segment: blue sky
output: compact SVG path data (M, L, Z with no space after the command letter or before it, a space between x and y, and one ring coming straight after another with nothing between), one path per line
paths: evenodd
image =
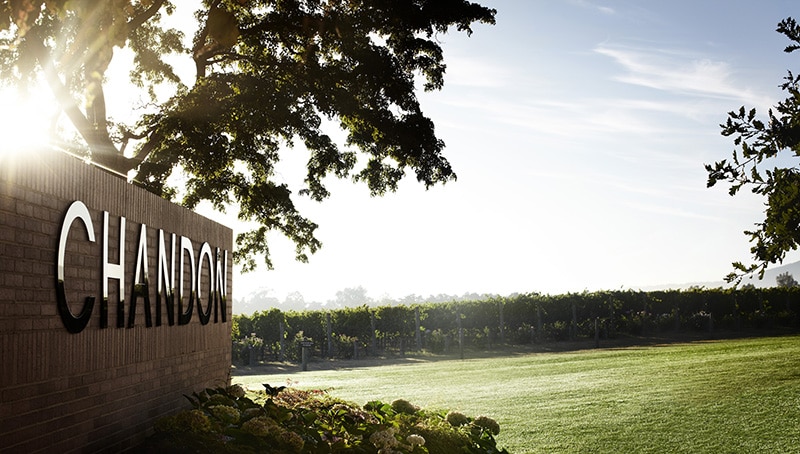
M257 289L269 289L278 300L298 291L309 301L326 302L342 289L363 286L372 299L439 294L540 292L549 294L718 281L731 271L731 262L749 260L749 243L742 232L763 218L763 202L747 192L730 198L725 187L707 188L703 164L730 157L734 144L719 133L727 112L745 105L765 110L784 97L778 86L800 55L782 53L788 41L774 30L778 21L797 12L793 1L697 1L483 0L484 5L498 9L496 26L476 25L472 37L457 33L439 34L448 67L443 91L420 94L424 112L433 119L459 180L426 191L412 176L394 194L371 199L365 186L345 181L329 181L333 196L321 204L299 197L295 200L303 213L319 224L318 236L325 246L305 264L294 262L294 246L277 234L271 236L275 269L234 275L234 298L239 299ZM297 191L302 185L306 153L300 148L286 151L277 176ZM0 125L15 131L25 103L14 102L15 109L0 109ZM205 214L241 231L235 215ZM112 116L124 116L131 102L108 105ZM187 57L182 71L191 79L193 66ZM112 85L106 92L121 95L123 91ZM782 162L796 166L796 158Z
M459 181L426 191L411 178L394 194L370 199L365 188L346 182L332 184L334 196L322 204L297 202L317 224L324 247L306 264L294 263L291 244L275 238L274 269L236 277L236 299L256 288L270 288L278 299L297 290L309 301L327 301L343 288L363 286L372 298L438 294L538 292L555 293L717 281L731 271L730 262L749 259L749 244L742 232L761 219L763 203L746 192L732 199L723 186L707 190L703 164L729 157L734 144L719 133L726 112L744 105L766 109L783 97L778 85L797 56L782 53L786 40L773 30L780 20L795 13L789 1L620 2L486 0L483 4L497 9L497 26L477 26L471 38L456 34L440 35L448 68L444 90L422 95L424 111L434 120ZM287 181L301 181L302 157L288 159L284 172Z

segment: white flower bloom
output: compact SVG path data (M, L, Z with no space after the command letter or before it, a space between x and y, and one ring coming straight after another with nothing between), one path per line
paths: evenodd
M411 447L418 446L416 445L423 446L425 443L425 439L421 436L417 434L412 434L407 437L406 441L413 446Z

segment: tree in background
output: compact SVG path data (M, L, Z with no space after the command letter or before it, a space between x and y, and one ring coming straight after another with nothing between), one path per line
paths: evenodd
M367 290L362 286L357 287L345 288L336 292L336 299L327 301L331 307L336 308L358 307L364 305L368 306L374 302L367 294Z
M235 203L241 220L254 221L259 227L238 235L235 258L247 270L256 267L255 255L262 255L271 268L266 231L277 230L295 242L297 259L303 261L321 246L314 233L317 226L295 209L290 188L274 178L281 151L299 141L308 150L307 175L299 193L319 202L330 195L324 184L325 176L350 177L367 185L373 196L394 190L408 169L427 187L455 179L455 174L442 152L444 144L435 134L433 122L423 114L416 96L417 82L427 91L443 88L445 67L438 35L454 28L471 35L473 22L494 23L495 10L463 0L205 0L198 4L194 19L176 29L164 26L164 15L173 15L179 3L166 0L0 0L0 79L29 88L42 81L54 94L61 112L78 136L72 150L114 171L125 174L146 189L167 198L182 197L181 203L191 209L206 200L219 210ZM151 102L135 112L139 117L126 124L107 117L104 86L111 61L122 47L133 53L130 86L145 93ZM327 123L346 131L345 144L337 144L323 127ZM180 79L177 61L194 68L192 81ZM182 172L186 178L180 190L168 184L170 176Z
M282 305L287 309L292 310L296 310L300 311L306 309L307 304L303 295L300 292L297 291L287 294Z
M800 77L789 71L781 87L787 94L787 98L769 110L766 121L757 118L756 109L741 108L737 111L729 112L727 122L721 125L723 136L734 138L735 147L731 160L724 159L712 165L705 165L708 175L708 188L722 181L730 183L729 195L736 195L741 188L749 187L752 192L766 198L765 220L756 224L756 230L745 231L753 244L751 250L755 263L748 265L738 262L733 264L735 270L727 276L727 280L739 282L743 276L758 271L761 278L769 264L781 263L788 251L797 249L800 238L800 169L795 165L785 166L785 160L770 168L775 159L787 155L800 157ZM788 53L800 49L800 27L794 19L788 17L778 24L777 31L786 36L792 43L784 49Z
M776 278L776 283L778 287L798 287L798 282L794 278L789 272L779 274Z

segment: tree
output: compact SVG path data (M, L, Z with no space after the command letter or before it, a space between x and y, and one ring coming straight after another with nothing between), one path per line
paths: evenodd
M346 288L336 292L336 299L327 301L335 308L350 308L362 306L368 306L374 302L371 298L367 296L367 291L362 285L357 287Z
M743 187L749 187L752 192L766 198L765 220L756 224L756 229L744 232L753 244L750 250L756 263L748 265L739 262L733 263L734 271L727 276L728 282L740 282L742 276L758 272L761 279L768 265L782 262L787 252L796 249L800 240L800 169L796 166L776 166L769 168L772 159L787 154L800 157L800 77L789 71L781 87L787 94L787 98L769 110L766 121L757 118L756 109L747 109L743 106L737 111L729 112L727 122L720 125L724 136L733 138L735 147L731 161L723 160L711 165L705 165L709 177L707 186L711 187L722 181L730 183L729 194L733 196ZM800 27L794 19L788 17L778 24L777 31L787 37L792 43L784 49L788 53L800 49Z
M789 272L779 274L776 278L776 283L778 287L787 287L785 288L794 287L798 287L798 282L794 278Z
M307 305L305 299L301 293L297 291L287 294L283 303L284 310L291 310L302 311L307 309Z
M181 203L191 209L206 200L219 210L236 203L241 220L255 221L259 227L238 235L234 257L247 270L255 268L255 255L263 255L268 266L272 267L266 233L276 229L295 242L297 259L304 261L322 245L313 235L317 226L295 209L290 187L275 180L274 170L281 151L298 141L310 151L305 182L299 193L319 202L330 195L323 181L328 175L364 182L374 196L393 191L408 170L427 187L457 178L442 151L445 145L435 134L433 122L423 114L416 95L417 82L427 91L443 88L445 67L438 35L453 28L471 35L473 22L493 24L496 11L465 0L204 0L186 30L166 28L161 19L175 12L176 6L167 0L0 0L0 78L26 87L43 78L83 145L79 151L96 163L132 177L135 183L168 199L182 196ZM103 85L116 50L125 47L133 53L130 84L148 94L151 104L127 124L107 117ZM170 57L176 55L194 67L194 80L182 81ZM323 126L326 122L342 128L347 134L345 145L336 144ZM186 175L181 192L167 181L176 171ZM170 94L165 100L157 96L168 88ZM186 34L192 34L191 44L184 44Z

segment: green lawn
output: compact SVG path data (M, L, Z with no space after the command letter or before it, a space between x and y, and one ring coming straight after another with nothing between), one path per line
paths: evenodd
M567 353L536 353L485 359L426 361L410 364L330 370L312 371L251 376L234 376L233 381L255 389L262 383L285 385L289 379L294 387L328 389L331 395L360 404L377 399L389 402L402 397L423 408L458 410L470 416L489 415L502 425L498 443L513 453L800 453L800 335L686 343L674 345L576 351Z

